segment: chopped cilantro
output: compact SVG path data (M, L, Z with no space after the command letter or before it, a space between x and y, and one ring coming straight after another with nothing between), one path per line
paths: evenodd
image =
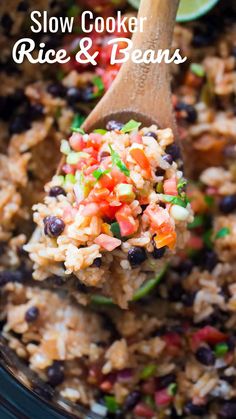
M127 176L130 176L130 172L129 170L121 159L118 153L114 150L110 144L109 143L109 147L111 152L112 161L113 165L116 165L120 170L122 172Z
M103 135L105 135L107 132L107 130L103 129L96 129L92 132L97 133Z
M144 368L141 372L140 374L140 378L143 380L147 379L154 375L155 375L155 374L157 370L157 365L153 364L150 364L145 367Z
M141 123L134 120L130 120L127 124L125 124L121 130L122 133L128 133L139 128L141 125Z
M209 206L207 207L212 207L214 204L214 197L210 195L205 195L204 197L205 203Z
M172 383L168 386L167 391L167 392L170 396L174 396L176 394L177 390L177 385L176 383Z
M196 63L193 63L190 65L190 69L192 73L199 77L204 77L205 75L205 71L204 67L200 64Z
M76 114L72 122L71 129L71 131L81 133L82 135L86 133L83 131L85 130L81 129L81 125L82 125L85 119L85 117L84 116L80 114Z
M188 228L191 229L197 228L203 226L204 224L204 215L200 214L202 215L195 215L194 220L190 223L188 224Z
M215 236L215 239L223 238L230 234L230 229L228 227L224 227L218 231Z
M219 343L215 346L214 350L214 354L215 352L216 357L222 357L228 352L229 348L227 344L225 343Z
M105 174L106 174L110 172L110 170L104 170L101 168L96 169L93 173L92 173L94 177L98 180Z
M95 77L94 77L92 81L95 87L96 87L96 91L93 94L93 96L94 98L101 97L104 92L105 88L104 84L101 77L97 76Z
M179 190L183 188L187 185L187 183L186 179L183 179L183 178L179 180L177 185L177 189Z
M112 223L110 227L111 231L116 238L121 239L121 235L119 223L117 222L113 222L115 223Z
M169 195L163 194L161 196L164 201L173 204L178 205L184 207L186 207L189 201L188 200L186 197L181 197Z
M116 413L116 411L117 411L119 407L117 402L116 401L115 397L110 395L106 395L104 398L105 404L110 414L111 413Z

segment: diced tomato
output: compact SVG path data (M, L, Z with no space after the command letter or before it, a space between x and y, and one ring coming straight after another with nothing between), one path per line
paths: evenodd
M170 195L177 196L178 194L176 178L171 178L166 180L165 180L163 185L164 191L165 194Z
M139 148L134 148L130 150L130 154L132 157L141 168L142 169L146 172L146 176L149 177L151 176L151 166L148 159L145 154L144 150L143 150Z
M111 219L109 220L113 220L117 211L119 208L119 206L113 206L109 204L110 203L105 200L99 202L100 212L102 216Z
M92 194L93 199L97 202L99 202L104 199L105 199L109 196L110 192L107 188L97 188L93 190L90 195Z
M188 248L190 249L197 250L201 250L203 248L204 244L203 239L199 236L191 235L188 241Z
M97 133L91 133L90 135L89 133L89 138L87 142L88 147L89 146L92 146L95 150L99 150L101 146L102 141L102 137L103 138L101 134Z
M77 152L82 151L86 144L83 139L83 136L79 133L73 133L69 140L69 143L72 149Z
M120 183L127 183L127 178L124 173L121 172L118 168L114 167L113 166L111 173L111 175L114 181L115 185L119 184Z
M132 213L129 206L125 204L116 212L116 219L119 224L120 229L122 237L129 236L133 234L137 231L139 224L138 225L138 220L135 220L133 216L131 215Z
M132 135L130 139L131 143L132 144L136 143L141 144L143 143L142 138L143 137L139 134L135 134L133 135Z
M162 406L168 406L173 400L173 396L169 395L166 388L155 392L155 402L157 406L157 407Z
M154 206L150 205L146 208L145 213L149 218L151 226L154 230L156 229L158 230L160 226L167 223L168 225L170 222L170 217L168 212L163 208L159 206Z
M96 238L95 238L94 242L102 247L108 251L113 251L113 250L121 245L121 240L115 238L105 234L101 234Z
M156 247L159 249L165 246L167 246L171 249L173 249L175 247L177 236L176 232L173 230L167 233L157 233L154 240L155 240Z
M149 406L144 403L138 403L135 407L133 411L134 415L137 416L147 418L151 418L155 416L155 413Z
M113 178L114 177L112 177L108 174L104 174L104 176L103 174L99 180L99 184L104 188L106 188L110 190L111 191L113 190L115 186L115 182Z
M89 217L97 215L99 212L99 205L93 202L89 203L87 203L83 209L81 213L84 217L85 216Z
M191 341L191 345L193 349L197 349L202 342L205 342L211 345L215 345L218 343L225 342L227 339L227 334L223 333L214 327L210 326L205 326L192 335Z

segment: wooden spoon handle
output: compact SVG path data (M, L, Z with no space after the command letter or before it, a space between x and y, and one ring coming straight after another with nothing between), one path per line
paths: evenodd
M169 75L169 70L170 64L166 64L164 60L160 63L139 64L135 63L130 59L122 67L117 77L109 90L86 120L84 126L88 130L104 117L107 121L111 115L139 115L143 116L142 121L151 120L157 122L162 128L171 127L176 133L175 124L172 108ZM150 49L154 51L170 49L178 6L180 0L141 0L138 18L146 17L148 19L144 23L144 31L135 33L133 37L133 50L140 49L143 53Z

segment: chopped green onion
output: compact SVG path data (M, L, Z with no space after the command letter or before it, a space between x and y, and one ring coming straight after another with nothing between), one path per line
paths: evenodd
M183 179L183 178L179 180L177 186L177 188L178 190L184 188L187 184L187 183L186 179Z
M205 195L204 198L206 204L210 207L212 207L214 204L214 197L210 195Z
M186 207L188 203L189 202L187 198L183 198L176 196L169 195L163 194L162 195L162 199L166 202L173 204L180 205L178 206Z
M107 130L103 129L96 129L92 132L97 133L103 135L105 135L107 132Z
M141 123L131 119L131 120L122 127L121 132L124 133L128 133L134 130L137 130L141 125Z
M121 235L119 223L117 222L113 222L115 223L112 223L110 227L111 231L116 238L121 239Z
M188 228L190 229L194 229L200 227L204 225L204 215L200 214L201 215L195 215L194 220L190 223L188 224Z
M230 234L230 229L228 227L224 227L218 231L215 236L215 239L223 238Z
M117 411L119 407L114 396L106 395L104 398L105 404L110 414L111 413L116 413L116 411Z
M75 176L72 174L67 174L65 177L65 182L69 182L70 183L75 184L76 182Z
M146 296L154 289L161 280L166 272L168 267L168 265L165 265L163 269L160 271L156 277L145 282L135 293L133 297L133 301L137 301Z
M81 133L82 135L86 133L83 131L85 130L81 129L81 125L82 125L85 119L85 117L84 116L80 114L76 114L72 122L71 129L71 131Z
M153 376L153 374L154 376L157 370L157 365L153 364L151 364L147 365L141 372L140 375L140 379L144 380L149 378Z
M66 155L68 155L71 151L70 146L68 141L63 139L61 142L60 150L61 152L62 153Z
M205 231L203 235L203 239L204 243L207 248L212 249L213 247L212 233L212 229L208 229L210 230Z
M92 81L95 86L96 86L97 90L93 95L94 98L100 97L104 93L105 87L101 77L97 76L95 77L94 77Z
M192 73L199 77L204 77L205 75L205 71L204 67L200 64L196 63L193 63L190 65L190 69Z
M176 394L177 390L177 385L176 383L172 383L168 386L167 391L167 392L170 396L174 396Z
M228 352L229 348L227 344L225 343L220 343L216 345L214 349L214 354L215 352L216 357L221 357L223 356Z
M113 165L116 165L120 170L122 172L127 176L130 176L130 172L129 170L121 159L118 153L114 150L110 144L109 143L109 147L111 152L112 161Z
M101 168L99 168L97 169L92 173L94 177L98 180L105 174L109 173L111 171L107 169L108 170L104 170Z

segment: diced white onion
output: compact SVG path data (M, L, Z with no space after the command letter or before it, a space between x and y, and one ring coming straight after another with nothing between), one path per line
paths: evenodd
M185 208L181 206L177 205L173 205L170 210L170 213L172 217L176 220L180 221L184 221L188 219L189 215L189 211Z

